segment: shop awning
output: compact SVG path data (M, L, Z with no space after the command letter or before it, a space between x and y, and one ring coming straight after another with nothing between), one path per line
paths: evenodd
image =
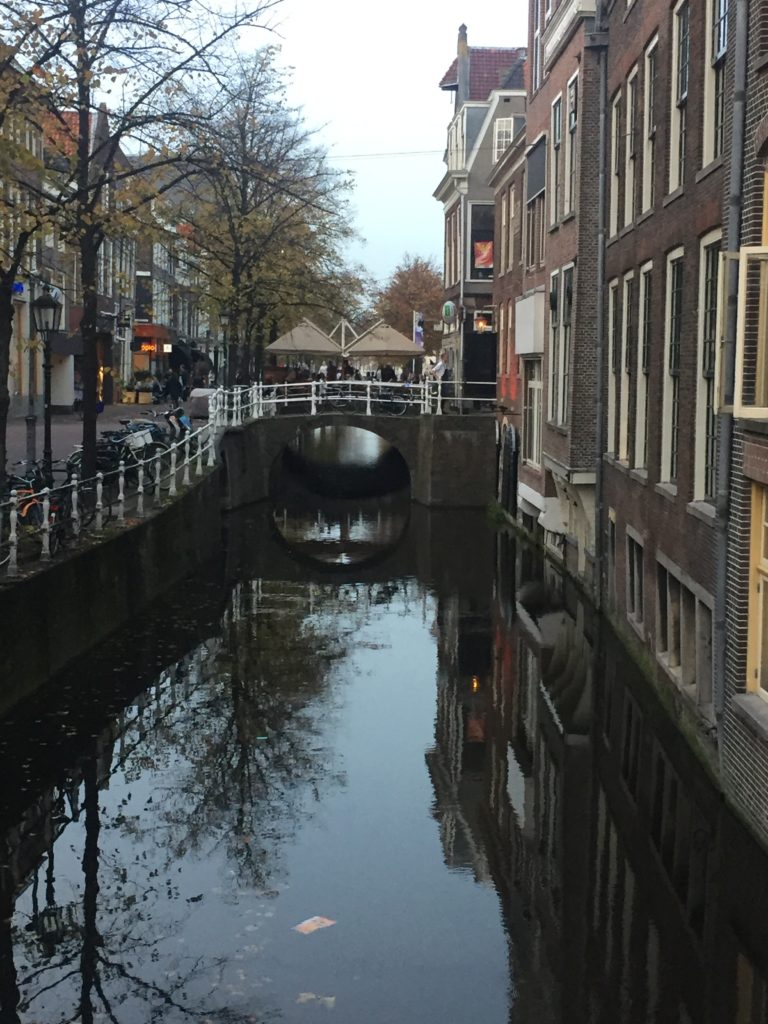
M170 334L168 329L162 325L151 323L134 323L133 328L133 334L135 338L154 339L167 342L170 341Z

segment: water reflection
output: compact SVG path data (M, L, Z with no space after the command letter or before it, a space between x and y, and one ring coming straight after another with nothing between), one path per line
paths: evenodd
M254 513L233 526L229 558L141 617L143 621L64 674L0 726L0 766L3 776L0 846L0 1021L301 1021L330 1015L339 1022L492 1022L756 1024L766 1021L768 958L762 896L768 883L767 862L687 749L652 691L573 589L510 537L493 537L478 518L420 512L409 519L400 545L409 553L413 572L387 575L385 563L319 582L286 578L284 556ZM317 913L337 923L310 936L299 935L294 926Z

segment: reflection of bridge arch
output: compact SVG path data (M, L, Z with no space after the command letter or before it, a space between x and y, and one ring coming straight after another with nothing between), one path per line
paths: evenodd
M422 504L449 507L484 507L495 499L496 460L495 419L485 415L450 415L413 417L367 416L355 411L277 416L259 419L226 429L220 439L220 452L226 475L225 505L233 509L269 497L272 467L285 448L295 442L304 431L330 425L356 427L376 434L398 451L404 459L410 475L412 499Z

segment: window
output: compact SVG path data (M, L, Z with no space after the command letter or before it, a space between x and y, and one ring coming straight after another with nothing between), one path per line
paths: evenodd
M552 105L551 118L551 155L550 162L551 178L550 182L551 208L550 222L555 225L561 218L561 151L562 129L562 98L558 97Z
M573 266L564 269L563 274L562 301L561 334L561 375L560 398L560 412L558 423L565 424L568 418L569 404L569 390L572 312L573 298Z
M541 0L534 0L533 5L533 49L532 72L532 92L537 91L541 83L542 75L541 29Z
M704 103L705 115L703 161L705 165L723 153L725 102L725 70L727 47L728 23L728 0L708 0L707 6L709 29L706 41L706 56L707 60Z
M620 93L612 100L611 111L611 168L609 222L609 236L613 236L618 232L619 216L619 199L622 156L621 135L621 95Z
M508 255L508 194L505 190L501 196L500 221L501 219L500 231L499 273L504 275L509 268L510 263Z
M764 699L768 700L768 488L753 483L751 513L750 571L751 578L748 625L748 689L761 695Z
M549 420L555 422L558 417L560 402L559 388L560 382L560 276L558 271L551 275L549 299L550 313L549 377L548 416Z
M665 323L665 368L663 392L662 437L662 453L661 480L676 483L678 468L679 421L680 375L680 358L682 338L683 294L683 249L671 253L667 262L667 289Z
M512 143L513 129L513 117L497 118L494 124L494 163L500 159L506 149Z
M689 0L682 0L674 10L672 65L673 100L671 112L669 192L673 192L683 185L685 173L685 157L687 133L687 108L689 77L690 38L689 29Z
M469 210L470 234L469 275L470 279L489 279L493 278L494 258L494 204L471 203Z
M694 584L687 585L670 566L659 562L657 566L657 650L659 659L677 684L701 705L710 706L712 699L712 609L711 598L698 591Z
M563 203L564 215L572 212L575 207L576 159L577 150L576 145L576 137L578 125L578 78L576 75L567 85L567 131L564 176L564 199Z
M516 193L516 188L513 184L509 191L509 226L508 249L509 268L512 269L515 264L515 246L514 242L517 200Z
M627 534L627 585L626 604L628 617L637 624L642 624L644 620L644 553L642 544L634 537Z
M694 490L694 499L713 501L715 496L716 474L716 388L715 369L718 326L718 310L720 255L721 244L720 234L716 233L702 240L700 252L699 277L698 365L696 400L696 448Z
M624 277L623 294L623 313L621 343L621 384L619 404L619 434L618 457L621 461L628 461L629 455L628 443L629 427L629 398L631 374L631 356L633 343L635 336L634 307L634 279L633 274L629 274Z
M645 51L644 70L643 152L642 210L645 211L653 207L655 200L656 113L658 40L654 39Z
M637 98L638 72L636 67L628 80L627 87L624 176L624 213L623 222L625 226L633 223L636 215L636 147L637 125Z
M649 263L640 268L640 282L636 390L635 429L634 439L635 443L634 465L638 468L645 468L648 464L648 415L649 393L650 347L652 324L652 264Z
M506 327L506 308L504 302L499 305L499 321L498 344L499 350L498 354L499 368L499 375L504 376L507 371L507 351L505 331Z
M625 698L622 744L621 773L631 794L636 797L640 773L640 763L642 728L642 719L638 709L626 689L623 697Z
M616 417L617 375L619 371L620 358L618 349L620 334L620 307L618 289L618 281L614 281L609 284L608 303L608 330L609 362L608 385L608 426L606 444L606 451L613 454L616 450Z
M542 376L541 359L527 359L523 361L524 371L523 447L523 457L525 462L538 467L541 462L542 389Z
M546 165L546 150L545 139L541 138L532 148L528 155L526 163L527 199L526 218L526 268L532 269L544 262Z

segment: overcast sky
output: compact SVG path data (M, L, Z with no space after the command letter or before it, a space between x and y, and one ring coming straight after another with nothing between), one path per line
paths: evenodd
M363 264L382 284L393 272L406 252L442 262L442 208L432 194L442 177L447 125L452 115L452 93L445 93L437 86L455 56L459 24L467 23L469 46L526 46L527 0L389 0L379 5L362 0L284 0L272 18L283 53L283 64L292 68L291 102L302 107L307 126L322 128L319 137L335 164L352 172L355 178L356 228L366 241L350 250L350 258Z

